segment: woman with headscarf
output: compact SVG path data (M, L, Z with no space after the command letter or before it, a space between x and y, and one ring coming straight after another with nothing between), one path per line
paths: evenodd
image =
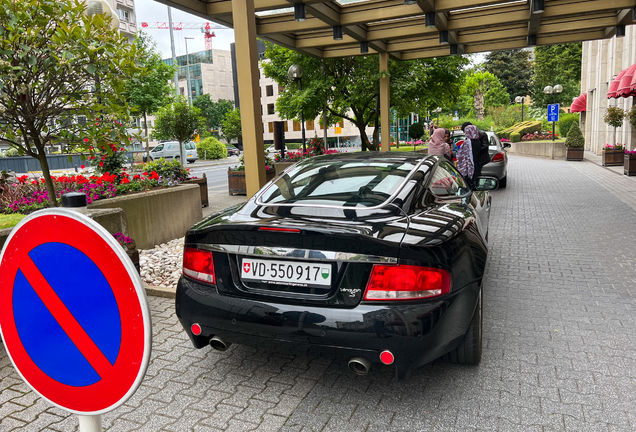
M452 157L451 156L451 148L446 142L444 138L445 134L445 129L439 128L435 129L431 137L428 148L428 155L446 156L448 158Z
M468 182L472 185L472 180L474 176L474 166L472 144L472 140L467 137L459 148L456 153L457 167L460 172Z
M473 177L476 178L480 176L483 164L484 164L482 154L482 147L483 147L479 129L473 125L469 125L464 130L466 137L466 141L470 140L472 149L472 159L474 167L474 173ZM486 146L486 155L488 150Z

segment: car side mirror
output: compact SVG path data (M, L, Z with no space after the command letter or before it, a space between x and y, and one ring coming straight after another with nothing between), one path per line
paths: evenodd
M494 190L499 187L499 180L494 177L478 177L475 181L475 190L480 191L485 191Z
M505 142L507 143L503 143L503 148L511 148L511 143Z

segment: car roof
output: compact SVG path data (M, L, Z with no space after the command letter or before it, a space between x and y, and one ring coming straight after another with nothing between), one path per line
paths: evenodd
M385 152L373 151L367 151L363 152L346 152L334 154L318 156L307 160L308 161L316 160L317 161L328 160L375 161L379 162L388 161L397 161L417 163L428 158L436 158L436 156L430 156L427 154L420 152L403 152L389 151Z

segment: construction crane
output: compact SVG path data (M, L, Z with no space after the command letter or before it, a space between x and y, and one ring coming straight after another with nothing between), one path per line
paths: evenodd
M205 49L208 50L212 49L212 38L215 37L215 33L210 30L214 29L219 30L227 29L227 28L219 25L207 23L183 22L173 22L173 30L175 31L179 30L200 29L204 35L205 45ZM169 22L156 22L152 23L146 22L141 22L141 27L145 29L158 29L169 30Z

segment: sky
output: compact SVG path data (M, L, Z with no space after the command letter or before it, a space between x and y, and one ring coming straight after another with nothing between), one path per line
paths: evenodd
M147 22L152 23L168 21L167 6L159 3L153 0L135 0L135 12L138 29L141 29L141 22ZM188 50L190 53L205 50L203 34L197 29L195 30L186 30L174 31L175 37L175 45L176 55L185 55L185 44L184 37L193 37L195 40L188 40ZM157 48L162 54L163 59L171 57L170 38L170 34L169 30L157 29L142 29L147 33L157 42ZM213 49L230 50L230 44L234 42L234 33L232 29L225 29L223 30L214 30L216 37L213 38ZM180 22L199 22L205 25L206 21L196 16L186 13L172 7L172 17L173 23Z

